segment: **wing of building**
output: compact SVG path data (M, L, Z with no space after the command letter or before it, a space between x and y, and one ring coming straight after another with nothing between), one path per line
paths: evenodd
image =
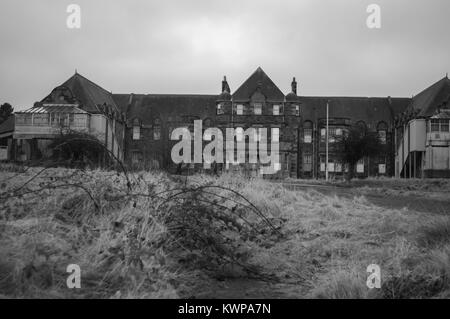
M49 95L26 111L16 112L12 130L10 121L0 126L0 140L10 160L28 160L40 156L48 141L63 133L65 128L93 134L130 167L138 169L161 168L175 172L180 170L180 164L174 163L171 157L171 150L178 141L170 140L173 129L183 127L194 133L194 121L201 121L202 129L217 127L225 134L227 128L233 128L237 136L253 127L259 133L263 127L269 129L279 141L280 162L276 173L268 176L272 178L322 178L327 168L329 173L335 176L343 175L347 168L340 161L341 156L333 146L335 139L353 125L358 125L379 136L382 143L386 144L385 150L373 157L360 159L355 169L358 177L379 176L424 177L429 176L450 176L450 156L449 109L450 85L446 77L412 98L376 97L362 97L304 96L297 89L297 81L293 78L290 91L285 95L262 69L258 68L233 93L225 77L217 93L209 95L165 94L113 94L77 73L59 86L53 89ZM240 170L250 175L258 175L261 170L261 163L238 163L225 159L212 165L183 163L183 167L190 170ZM325 129L327 103L329 108L329 159L327 164L325 157L326 133ZM257 132L255 139L262 138Z

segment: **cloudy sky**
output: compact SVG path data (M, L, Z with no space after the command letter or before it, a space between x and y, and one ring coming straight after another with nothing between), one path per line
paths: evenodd
M263 68L284 93L289 93L292 76L296 76L300 95L411 96L443 77L450 71L450 1L446 0L249 0L236 1L196 0L159 1L147 0L108 1L90 0L0 0L0 103L9 102L18 110L30 107L73 74L75 70L114 93L196 93L219 94L222 76L226 74L233 92L259 65ZM66 27L67 7L71 2L81 6L81 29L70 29ZM367 6L376 2L381 8L381 29L370 29L366 26Z

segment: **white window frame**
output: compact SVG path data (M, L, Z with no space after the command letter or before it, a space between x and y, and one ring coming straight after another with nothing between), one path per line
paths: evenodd
M242 104L237 104L236 107L236 115L243 115L244 107L244 105Z
M280 106L279 104L275 104L274 106L273 104L273 115L277 116L280 115Z
M364 173L365 168L363 167L365 166L364 163L364 159L362 159L358 161L356 167L356 172L359 173Z

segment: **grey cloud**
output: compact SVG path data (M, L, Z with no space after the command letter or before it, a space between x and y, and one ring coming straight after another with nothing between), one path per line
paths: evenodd
M236 2L211 0L173 1L98 1L76 0L50 1L2 0L0 4L0 102L8 101L18 108L25 108L44 96L56 85L63 82L77 68L79 72L113 92L157 93L218 93L222 76L227 75L232 89L236 89L257 66L261 66L285 92L289 92L292 75L297 77L300 95L317 95L410 96L442 77L450 68L450 35L448 31L448 17L450 2L443 0L355 0L337 1L333 0L245 1ZM69 3L78 3L82 10L82 29L70 30L65 27L66 8ZM382 29L370 30L365 26L366 8L369 3L378 3L382 10Z

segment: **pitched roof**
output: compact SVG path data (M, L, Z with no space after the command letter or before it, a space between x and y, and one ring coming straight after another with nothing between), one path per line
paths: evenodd
M375 129L379 122L385 122L389 125L398 111L403 111L408 105L411 99L397 98L363 97L300 97L301 113L304 120L313 120L326 118L326 105L329 100L329 118L345 118L350 119L354 122L360 121L364 121L369 128Z
M76 114L88 113L84 110L80 109L78 104L60 104L52 103L48 104L44 103L41 103L31 108L24 111L20 111L15 113L78 113Z
M408 109L411 109L415 111L418 110L418 117L427 117L433 115L437 108L443 106L443 104L450 103L450 79L444 76L444 78L435 83L418 94L414 96Z
M65 87L69 89L76 98L76 99L82 103L82 108L86 111L92 113L102 113L98 107L100 105L106 104L112 106L116 111L120 111L113 98L111 93L107 91L95 83L86 78L79 73L75 73L75 74L62 84L61 87Z
M241 100L249 100L252 94L257 90L259 86L263 95L269 100L282 101L284 100L284 95L281 91L259 66L256 71L232 94L233 99L238 101Z
M187 94L183 95L173 94L114 94L113 96L118 102L122 110L127 110L127 119L139 118L143 124L152 124L153 120L161 115L174 116L196 116L200 118L210 117L214 116L215 112L216 102L219 95L191 95Z

